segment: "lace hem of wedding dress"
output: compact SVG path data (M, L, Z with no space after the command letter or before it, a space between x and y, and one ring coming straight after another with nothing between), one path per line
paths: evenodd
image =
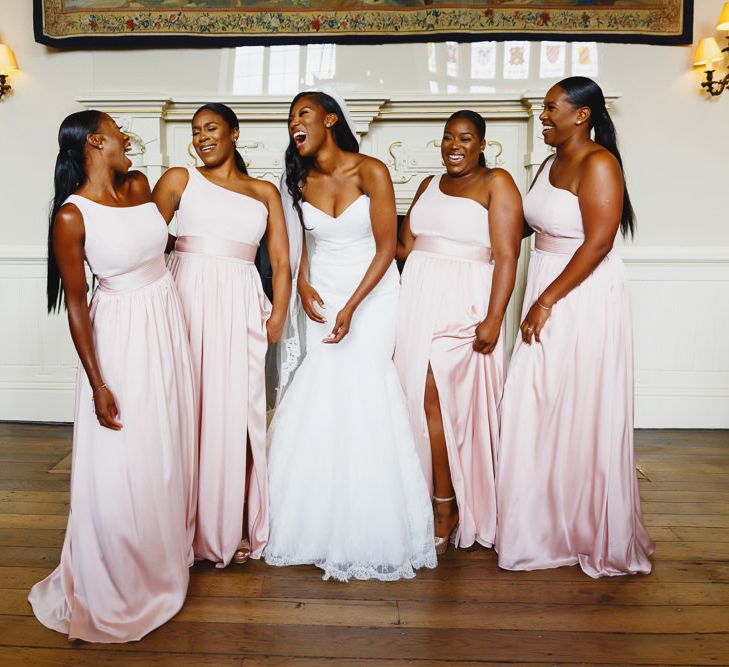
M333 579L343 582L347 582L351 579L364 580L376 579L382 581L393 581L401 579L413 579L416 575L415 570L423 568L434 569L437 565L437 557L432 550L427 550L421 554L412 557L409 562L402 563L399 567L377 566L362 563L336 564L323 560L312 561L311 559L291 557L281 557L264 554L265 562L269 565L275 566L314 565L324 571L323 580Z

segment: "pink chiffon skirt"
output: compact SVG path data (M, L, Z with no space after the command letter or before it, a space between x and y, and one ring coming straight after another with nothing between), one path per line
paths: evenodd
M185 601L192 555L195 503L195 436L193 375L180 305L170 273L162 266L163 277L142 289L113 294L97 289L91 305L94 341L102 377L116 398L122 430L117 432L100 426L94 414L91 389L84 370L79 368L76 397L71 484L71 506L60 565L48 577L33 587L28 598L38 619L45 625L74 639L103 643L136 641L174 616Z
M218 568L229 564L243 536L244 513L247 513L252 558L259 558L268 539L269 521L266 449L266 403L264 369L267 340L265 323L270 313L270 304L263 291L259 275L252 261L188 253L174 252L168 262L180 294L187 326L198 391L199 443L198 504L194 545L195 557L215 562ZM252 455L252 470L247 499L245 494L248 437Z
M633 451L633 381L630 301L622 261L612 252L582 284L556 303L541 335L541 343L524 344L519 336L514 349L501 407L501 430L497 477L498 525L496 545L500 567L513 570L542 569L578 563L590 577L650 572L654 546L643 525ZM530 262L523 317L542 291L560 274L572 256L535 251Z
M402 277L396 348L394 359L407 401L418 454L431 494L433 490L431 451L424 406L426 375L430 364L437 384L451 475L458 506L460 523L455 539L456 546L467 547L476 543L489 547L494 543L496 529L495 454L498 443L498 404L503 385L504 363L503 331L496 348L490 355L484 355L473 350L476 326L485 318L489 300L493 268L489 263L448 257L414 250L408 258Z

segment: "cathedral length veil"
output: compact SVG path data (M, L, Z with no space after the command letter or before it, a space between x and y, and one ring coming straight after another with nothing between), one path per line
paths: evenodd
M277 407L290 384L296 370L305 356L305 316L298 293L297 286L304 235L304 231L286 184L284 171L281 177L279 188L282 200L288 234L290 265L293 284L286 320L281 338L276 348L276 377L271 379L277 385L275 407ZM305 92L319 92L330 96L337 102L342 111L344 118L338 119L347 123L355 138L357 135L356 128L345 101L337 91L330 87L324 86L311 89ZM307 238L307 244L313 243L313 238Z

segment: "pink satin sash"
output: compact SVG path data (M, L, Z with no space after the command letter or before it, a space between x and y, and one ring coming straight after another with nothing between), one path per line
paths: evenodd
M491 248L483 246L468 245L463 243L438 237L428 236L418 236L415 240L412 250L441 255L453 259L461 259L489 263L492 256Z
M129 272L114 276L99 278L98 288L108 293L120 293L140 289L155 282L168 273L165 264L164 256L160 255Z
M175 246L175 251L178 252L234 259L250 262L254 262L258 248L256 245L224 239L205 236L180 236L177 240Z
M536 241L535 246L537 250L544 252L558 254L572 254L583 244L584 239L553 236L545 233L536 233Z

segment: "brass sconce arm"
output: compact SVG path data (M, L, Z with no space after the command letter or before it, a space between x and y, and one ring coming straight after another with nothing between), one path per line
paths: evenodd
M17 70L18 68L14 53L12 51L7 45L0 43L0 99L11 90L11 86L7 83L8 73Z
M723 79L715 81L713 77L715 72L712 70L708 70L705 72L706 76L706 81L702 82L701 86L706 89L711 96L719 96L729 84L729 72ZM726 53L729 54L729 45L722 50L722 53ZM729 37L726 38L729 44Z
M714 70L708 70L705 72L706 76L706 80L700 84L712 96L719 96L729 84L729 72L723 79L716 81L713 78Z
M6 84L7 79L7 75L3 73L0 73L0 99L9 91L11 90L11 86L8 84Z

